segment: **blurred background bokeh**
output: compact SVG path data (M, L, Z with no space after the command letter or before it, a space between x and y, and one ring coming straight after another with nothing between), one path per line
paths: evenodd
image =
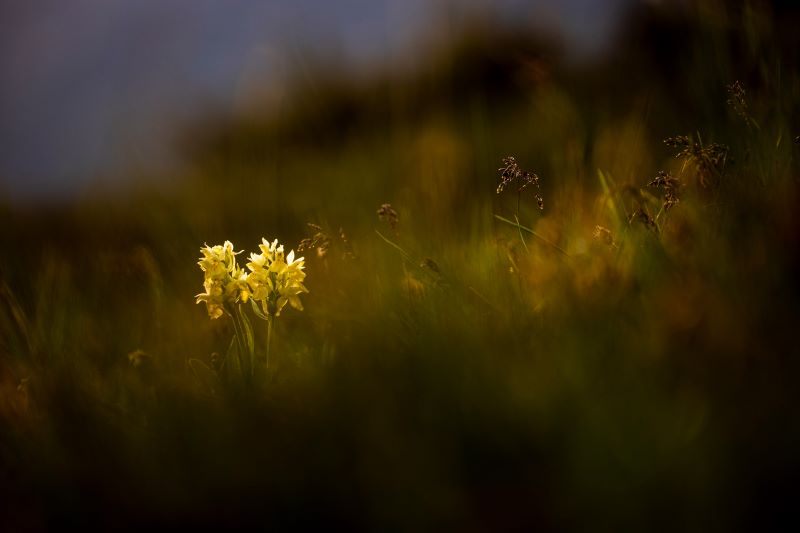
M629 0L591 1L584 0L523 2L518 0L486 1L349 1L323 2L318 0L254 2L247 0L234 2L171 0L160 2L37 1L24 3L4 2L0 10L2 25L0 115L3 119L0 165L4 193L17 200L68 199L105 180L121 180L120 169L128 174L161 168L174 160L174 141L179 129L194 116L214 113L228 116L281 107L296 78L314 76L319 68L329 69L341 77L368 76L377 71L396 72L424 65L431 49L453 40L467 19L543 34L562 42L575 59L596 59L608 49Z
M162 1L41 0L0 3L0 368L0 527L6 531L83 527L250 525L263 529L430 530L786 530L799 521L795 502L800 426L796 402L799 271L800 9L791 1L570 0ZM219 367L231 342L232 326L194 303L204 279L196 263L201 245L231 241L248 255L265 236L296 250L304 238L308 288L304 311L288 310L276 324L273 373L243 387ZM531 190L497 194L500 161L509 154L540 177L541 211ZM661 170L679 179L679 201L651 183ZM662 141L678 134L692 137L686 155ZM263 361L265 330L256 329L256 356ZM397 220L376 214L388 202Z

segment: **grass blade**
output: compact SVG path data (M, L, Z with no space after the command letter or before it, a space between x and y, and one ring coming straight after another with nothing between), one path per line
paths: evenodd
M531 229L521 225L518 223L505 218L499 215L495 214L494 217L501 221L517 228L521 231L531 234L545 244L551 247L567 257L571 257L565 250L554 243L543 237Z

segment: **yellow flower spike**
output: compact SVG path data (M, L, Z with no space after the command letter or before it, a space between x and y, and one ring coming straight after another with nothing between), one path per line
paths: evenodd
M216 319L222 316L224 312L222 293L222 287L213 287L207 288L207 293L200 294L196 296L196 303L206 302L208 312L211 319Z
M263 238L259 247L262 254L250 254L251 261L246 265L251 272L248 278L248 282L252 292L252 298L260 303L267 316L278 316L283 308L288 303L298 310L303 310L298 294L309 291L301 284L305 277L304 269L304 258L295 258L294 250L290 250L288 254L284 254L284 246L279 243L277 239L270 242Z
M251 332L245 337L241 330L250 331L249 321L237 305L253 301L256 315L267 321L267 367L268 369L273 319L280 314L287 304L300 311L304 309L299 295L309 292L303 283L305 277L303 256L296 259L294 249L285 254L285 247L276 239L270 242L263 238L259 247L261 253L251 253L245 269L239 267L235 256L242 252L235 252L231 241L226 241L220 245L202 247L198 264L204 274L204 292L195 296L197 303L205 302L210 319L217 319L227 313L233 318L240 354L246 353L248 344L245 339L249 338L249 361L254 362Z
M251 295L250 289L247 281L248 274L237 265L235 256L242 252L235 252L233 245L230 241L225 241L223 245L208 246L207 244L200 250L202 255L197 263L204 273L204 286L205 292L196 296L197 303L205 302L210 318L215 319L223 315L227 305L248 301Z
M260 268L264 268L267 258L262 254L257 254L251 253L250 258L251 262L247 263L247 267L252 271Z
M248 274L243 270L239 270L236 280L232 283L238 293L236 297L244 303L245 303L249 300L251 293L248 282Z

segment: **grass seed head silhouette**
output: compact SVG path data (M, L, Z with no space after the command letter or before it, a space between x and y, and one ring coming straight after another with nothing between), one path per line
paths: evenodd
M500 182L497 187L496 193L500 194L513 182L516 184L516 193L521 194L523 190L532 185L536 188L535 196L540 211L544 206L543 200L539 192L540 187L539 182L540 179L537 173L521 169L514 156L507 156L502 160L503 166L498 169L500 173Z
M748 127L753 127L758 128L758 124L750 113L746 97L746 92L742 84L738 80L725 87L729 97L726 102L731 107L735 114L741 118Z
M658 172L656 176L648 184L649 187L662 189L664 192L664 202L663 207L664 211L668 211L678 203L680 202L680 189L681 185L680 181L669 173L663 170Z
M383 203L377 212L379 219L385 221L390 227L394 231L396 232L399 221L399 217L397 213L392 206L388 203Z
M608 246L616 246L616 243L610 230L604 226L596 225L593 234L593 238L599 241Z
M720 175L724 169L726 163L729 150L727 146L716 143L705 145L699 140L695 142L691 136L681 135L665 139L664 142L667 146L677 149L674 158L684 160L684 167L691 164L697 173L701 185L705 188L710 187Z

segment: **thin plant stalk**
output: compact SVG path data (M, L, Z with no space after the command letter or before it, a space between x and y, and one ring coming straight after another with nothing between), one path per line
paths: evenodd
M269 369L270 352L271 348L271 342L273 323L273 318L270 316L267 321L267 332L266 355L266 368Z
M230 314L234 326L234 330L237 346L237 355L238 365L241 372L244 373L243 363L244 355L244 345L242 336L240 328L235 312Z
M523 235L519 219L517 215L515 215L515 221L516 221L520 239L527 254L528 252L529 254L529 250Z
M567 257L570 257L568 253L562 248L543 237L531 229L521 225L517 221L516 223L499 215L495 214L494 217L499 220L517 228L520 230L530 234L549 246L558 251Z
M252 329L242 307L237 305L237 316L239 323L239 329L241 337L241 342L246 353L246 358L248 366L247 374L251 379L255 371L255 359L252 335Z
M375 233L383 240L388 244L397 250L405 260L411 262L411 256L402 248L394 242L389 239L383 235L380 231L376 230L375 229Z

